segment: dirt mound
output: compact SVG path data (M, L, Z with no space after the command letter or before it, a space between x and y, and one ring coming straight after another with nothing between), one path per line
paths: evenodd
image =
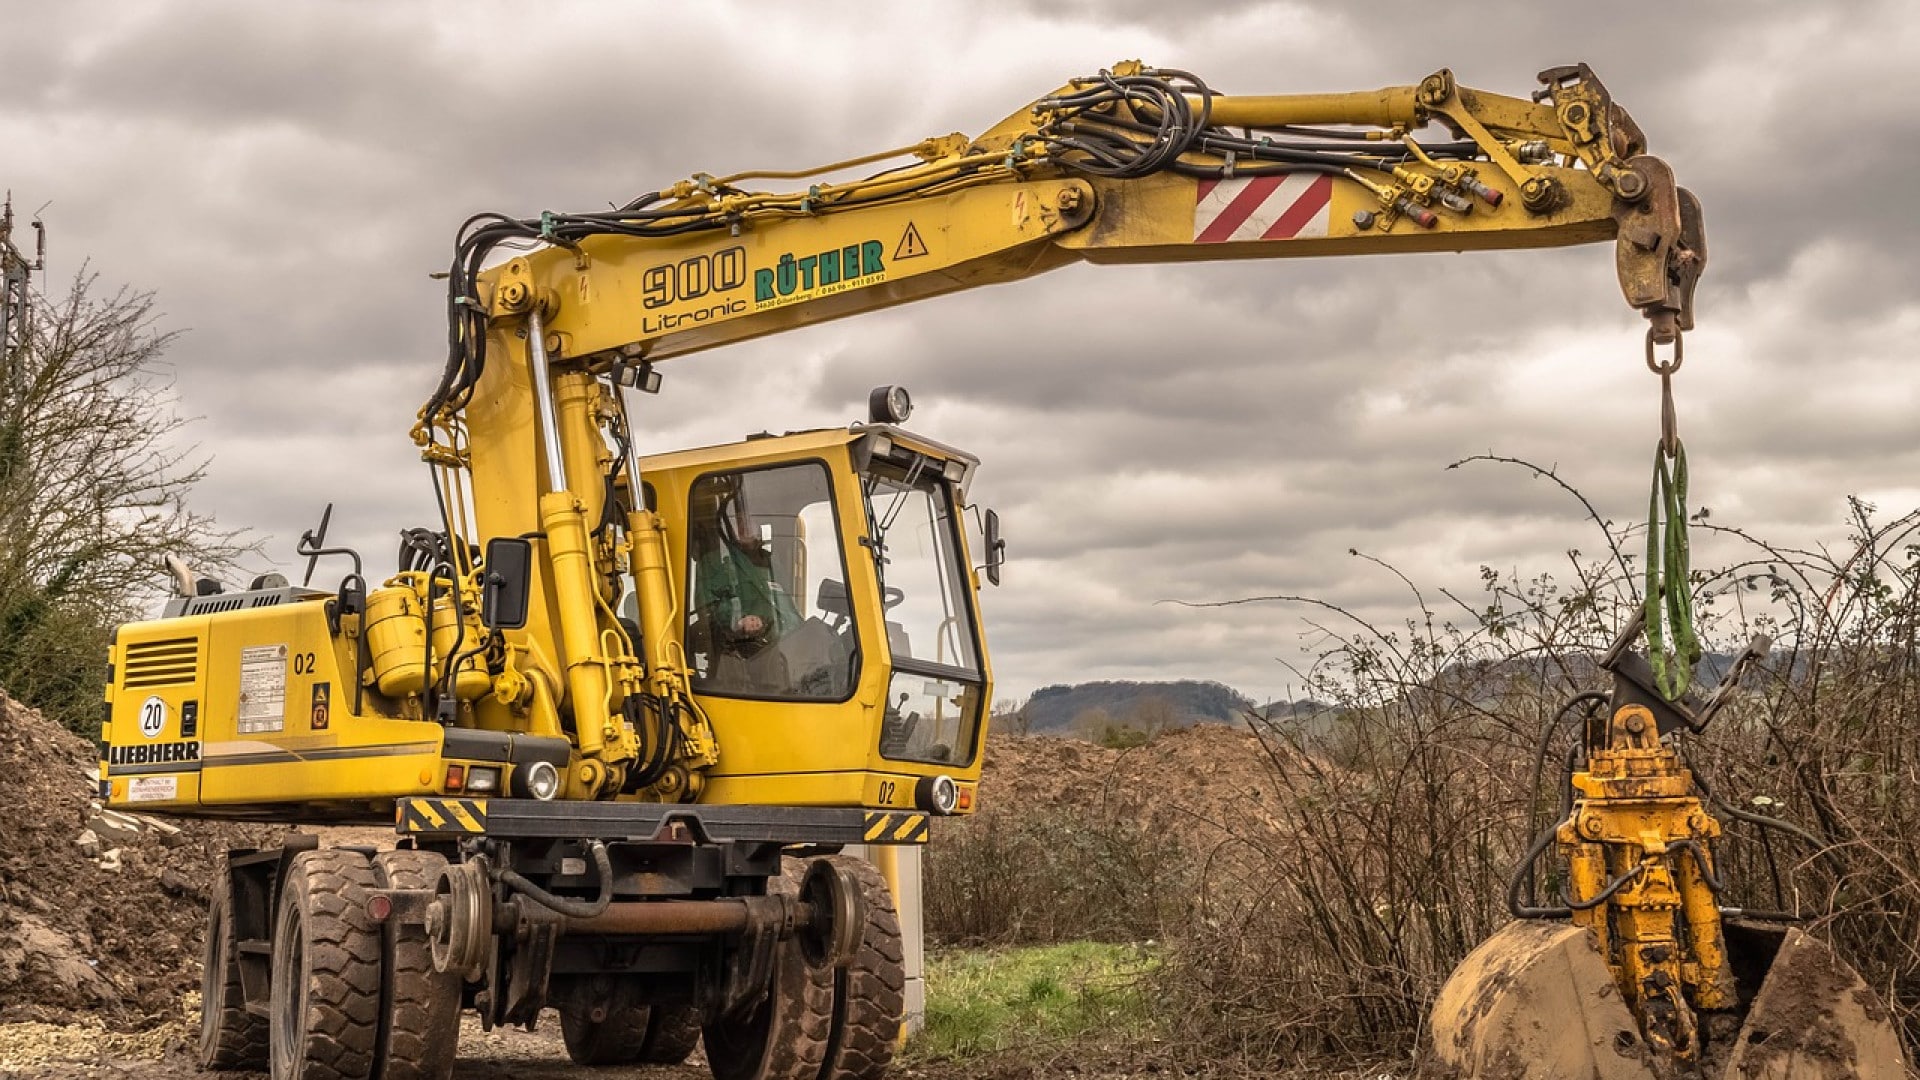
M1264 817L1263 807L1276 796L1268 750L1247 728L1213 724L1201 724L1160 734L1145 746L1114 750L1078 739L1044 735L1021 736L993 733L988 740L979 795L981 815L1002 814L1030 817L1062 809L1094 814L1103 819L1135 821L1155 832L1177 831L1232 835L1252 817Z
M273 831L265 827L182 821L153 826L134 818L116 818L116 828L93 833L99 845L77 843L97 822L96 750L87 742L0 693L0 1022L38 1020L64 1023L87 1015L118 1029L141 1028L179 1015L181 1000L197 990L206 888L214 867L230 846L259 845Z

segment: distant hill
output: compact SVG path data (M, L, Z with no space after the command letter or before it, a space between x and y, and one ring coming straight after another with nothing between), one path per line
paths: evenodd
M1253 701L1231 687L1211 681L1184 680L1167 682L1106 681L1044 687L1035 691L1024 707L1027 729L1033 733L1069 733L1083 714L1103 714L1109 722L1159 727L1182 727L1201 722L1239 723L1245 711L1256 708Z
M1160 730L1210 723L1241 725L1249 712L1274 720L1289 719L1313 732L1323 731L1338 709L1312 700L1258 704L1230 686L1202 679L1159 682L1117 680L1047 686L1035 691L1020 711L1025 725L1012 724L995 729L1095 737L1104 728ZM1464 693L1471 700L1495 701L1511 690L1514 682L1563 685L1569 677L1579 688L1605 690L1610 683L1593 656L1577 654L1552 660L1529 657L1451 667L1448 674L1464 683ZM1707 653L1697 671L1698 694L1710 693L1729 669L1736 653Z

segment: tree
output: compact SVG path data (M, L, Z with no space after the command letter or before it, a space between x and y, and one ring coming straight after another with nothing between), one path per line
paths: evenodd
M1030 733L1031 719L1027 709L1028 699L1017 700L1005 699L994 702L990 711L990 730L1023 736Z
M1168 698L1157 693L1140 699L1133 707L1128 718L1127 725L1146 734L1149 740L1182 726L1180 712Z
M1096 706L1076 714L1071 727L1078 736L1096 744L1111 749L1128 749L1146 745L1150 740L1149 734L1145 731L1115 719L1107 710Z
M205 460L178 439L183 420L160 358L178 335L158 330L151 293L121 290L109 296L96 295L97 279L83 271L62 300L33 296L27 330L0 364L0 687L84 734L96 727L109 637L114 624L145 615L165 584L163 557L169 551L204 569L226 568L248 547L238 533L219 530L210 519L187 508L186 496L204 474Z

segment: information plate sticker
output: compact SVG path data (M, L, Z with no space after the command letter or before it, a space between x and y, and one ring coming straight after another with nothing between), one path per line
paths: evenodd
M254 734L284 731L285 719L288 647L283 644L242 648L240 667L240 694L237 712L237 729L240 734Z
M177 799L177 777L173 776L134 777L128 781L127 798L129 802L142 802L173 801Z

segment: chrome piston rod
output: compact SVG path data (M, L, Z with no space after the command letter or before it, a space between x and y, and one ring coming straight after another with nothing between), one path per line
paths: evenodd
M545 454L549 493L567 491L565 461L559 431L551 378L550 361L545 342L544 318L537 298L529 312L528 319L530 379L535 400L537 421Z

